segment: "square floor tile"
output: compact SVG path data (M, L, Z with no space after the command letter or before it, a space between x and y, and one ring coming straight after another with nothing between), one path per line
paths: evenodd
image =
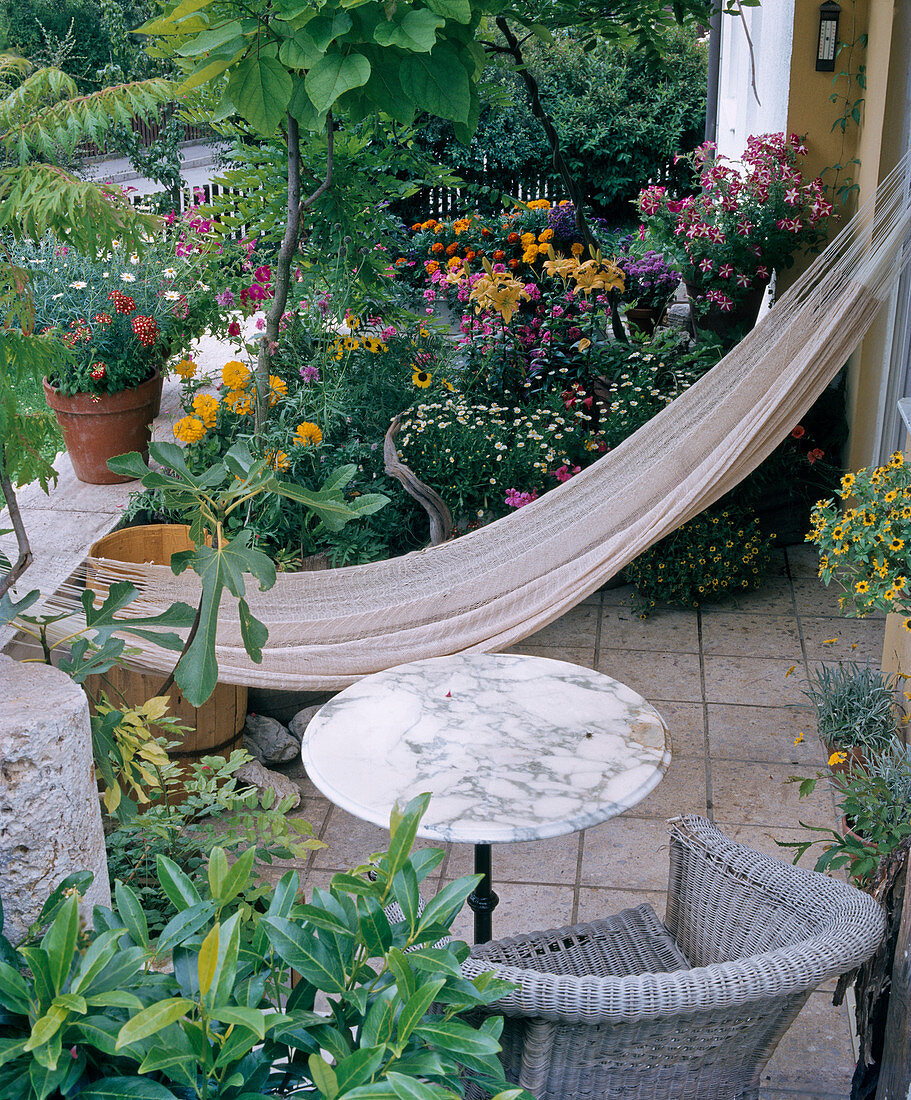
M876 667L880 667L884 640L884 621L880 619L824 618L809 616L801 616L800 623L809 660L817 659L828 663L840 660L873 663Z
M666 888L668 873L668 831L666 823L659 819L620 817L588 829L583 833L581 883L586 886L609 887L619 889L652 890L660 891Z
M655 708L667 724L672 756L705 756L705 724L704 709L701 703L686 703L667 701L660 701Z
M576 921L578 923L597 921L620 912L644 904L650 905L660 920L664 920L666 905L666 892L660 891L584 887L580 890Z
M702 609L704 613L715 612L778 615L793 614L794 608L790 582L786 579L773 577L765 581L759 589L735 592L724 599L703 604Z
M574 887L536 884L499 883L494 877L494 890L500 900L492 915L493 939L524 933L560 927L572 924L575 892ZM464 940L470 944L474 941L474 915L466 903L455 919L452 928L454 938Z
M575 832L546 840L496 844L492 846L491 855L494 882L517 882L574 885L577 874L581 833ZM474 873L474 846L467 844L452 844L450 857L445 869L446 878L453 878Z
M321 838L327 846L316 853L313 866L319 870L343 871L368 862L370 855L388 850L389 834L388 830L356 818L337 807L333 807L329 820ZM443 843L418 838L415 842L415 848L435 847L446 849Z
M630 608L623 606L606 606L602 616L601 647L607 649L621 649L666 652L681 652L699 653L697 612L668 609L656 609L644 620Z
M792 578L818 578L819 556L817 549L811 545L794 544L785 548L789 571Z
M702 615L702 645L704 654L735 656L784 658L794 661L803 657L795 615L774 615L714 612Z
M816 1093L849 1097L855 1064L848 1014L845 1006L833 1007L829 993L812 993L797 1018L783 1037L761 1077L763 1087L797 1090L802 1097Z
M788 781L793 775L806 776L809 770L784 765L718 760L713 758L710 763L714 820L720 823L728 822L775 827L779 826L792 828L802 823L829 828L833 827L837 820L831 791L825 782L820 782L812 795L801 799L798 792L799 783Z
M569 610L553 622L523 640L524 644L537 647L546 646L594 647L601 606L583 603Z
M598 670L622 682L651 702L663 700L701 702L702 696L699 656L694 653L660 653L614 649L607 649L602 645L597 666Z
M765 706L777 706L805 703L806 678L801 662L781 659L723 656L706 656L704 660L705 690L707 702Z
M815 711L809 706L771 707L709 703L707 708L709 750L712 758L775 762L814 767L825 763L828 754L816 735Z
M841 590L834 582L827 586L817 579L809 578L797 578L792 582L797 613L801 616L817 616L838 617L840 613L839 597L843 594Z
M503 652L550 658L554 660L558 660L588 668L594 668L595 664L594 655L594 646L584 647L551 645L541 646L531 645L529 639L517 643Z
M620 817L647 817L656 818L664 822L669 818L688 813L705 815L707 811L706 792L706 772L704 759L695 757L679 757L672 760L667 773L657 787L642 801Z

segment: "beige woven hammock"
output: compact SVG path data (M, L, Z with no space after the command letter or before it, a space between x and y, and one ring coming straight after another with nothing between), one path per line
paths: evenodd
M701 512L751 472L794 427L859 344L909 256L911 224L908 157L882 184L878 191L754 330L704 377L626 441L570 481L503 519L451 542L389 561L328 571L280 574L271 591L249 593L252 611L270 631L261 664L252 664L242 647L235 610L225 599L218 628L217 658L222 681L283 689L336 690L367 674L407 661L458 652L501 650L540 629L590 594L649 546ZM155 613L179 598L195 604L194 575L173 576L167 566L129 566L94 558L90 564L99 579L131 579L141 590L137 613ZM151 645L133 662L140 668L169 671L174 656Z

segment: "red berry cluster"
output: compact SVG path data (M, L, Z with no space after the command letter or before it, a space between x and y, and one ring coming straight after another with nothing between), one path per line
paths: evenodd
M116 312L123 314L128 314L133 312L136 308L136 304L134 298L128 295L123 294L120 290L114 289L108 295L109 300L113 301Z
M156 343L159 335L159 329L157 323L153 317L137 316L131 322L133 331L140 343L146 347L151 347Z
M90 376L93 380L98 381L102 380L106 374L106 365L100 361L93 364L90 370Z

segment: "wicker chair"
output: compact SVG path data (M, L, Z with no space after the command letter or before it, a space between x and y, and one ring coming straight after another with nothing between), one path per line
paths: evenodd
M475 947L462 969L469 978L491 970L519 987L482 1012L505 1017L502 1056L508 1080L526 1087L539 1100L758 1100L761 1070L814 988L827 979L854 969L875 952L884 932L881 908L868 896L842 882L791 866L730 841L706 819L692 816L671 823L670 866L666 926L646 904L598 922L505 939ZM486 1096L469 1085L469 1096Z

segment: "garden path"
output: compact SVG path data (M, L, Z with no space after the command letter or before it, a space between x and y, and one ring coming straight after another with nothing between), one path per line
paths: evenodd
M808 671L819 662L843 658L880 664L883 619L845 620L837 615L837 596L816 581L816 554L810 547L796 546L777 552L775 572L760 591L698 610L662 610L641 621L630 607L628 587L602 590L514 649L520 652L566 660L597 669L625 682L654 703L669 725L675 759L659 788L630 812L584 832L540 842L499 846L494 854L497 889L501 899L494 918L495 936L591 919L646 901L663 915L667 870L666 819L687 812L708 815L733 839L788 861L775 842L806 838L799 822L834 827L836 816L831 795L822 785L812 797L800 801L790 775L812 775L825 760L803 692ZM831 1006L833 981L812 995L764 1073L762 1100L846 1100L855 1062L849 1008ZM347 869L386 845L387 833L331 806L310 783L299 764L282 769L297 778L303 797L298 813L310 822L327 846L300 864L310 886L325 886L334 871ZM473 870L470 846L449 846L437 885ZM470 912L457 917L455 933L470 939ZM812 868L812 851L801 863Z

